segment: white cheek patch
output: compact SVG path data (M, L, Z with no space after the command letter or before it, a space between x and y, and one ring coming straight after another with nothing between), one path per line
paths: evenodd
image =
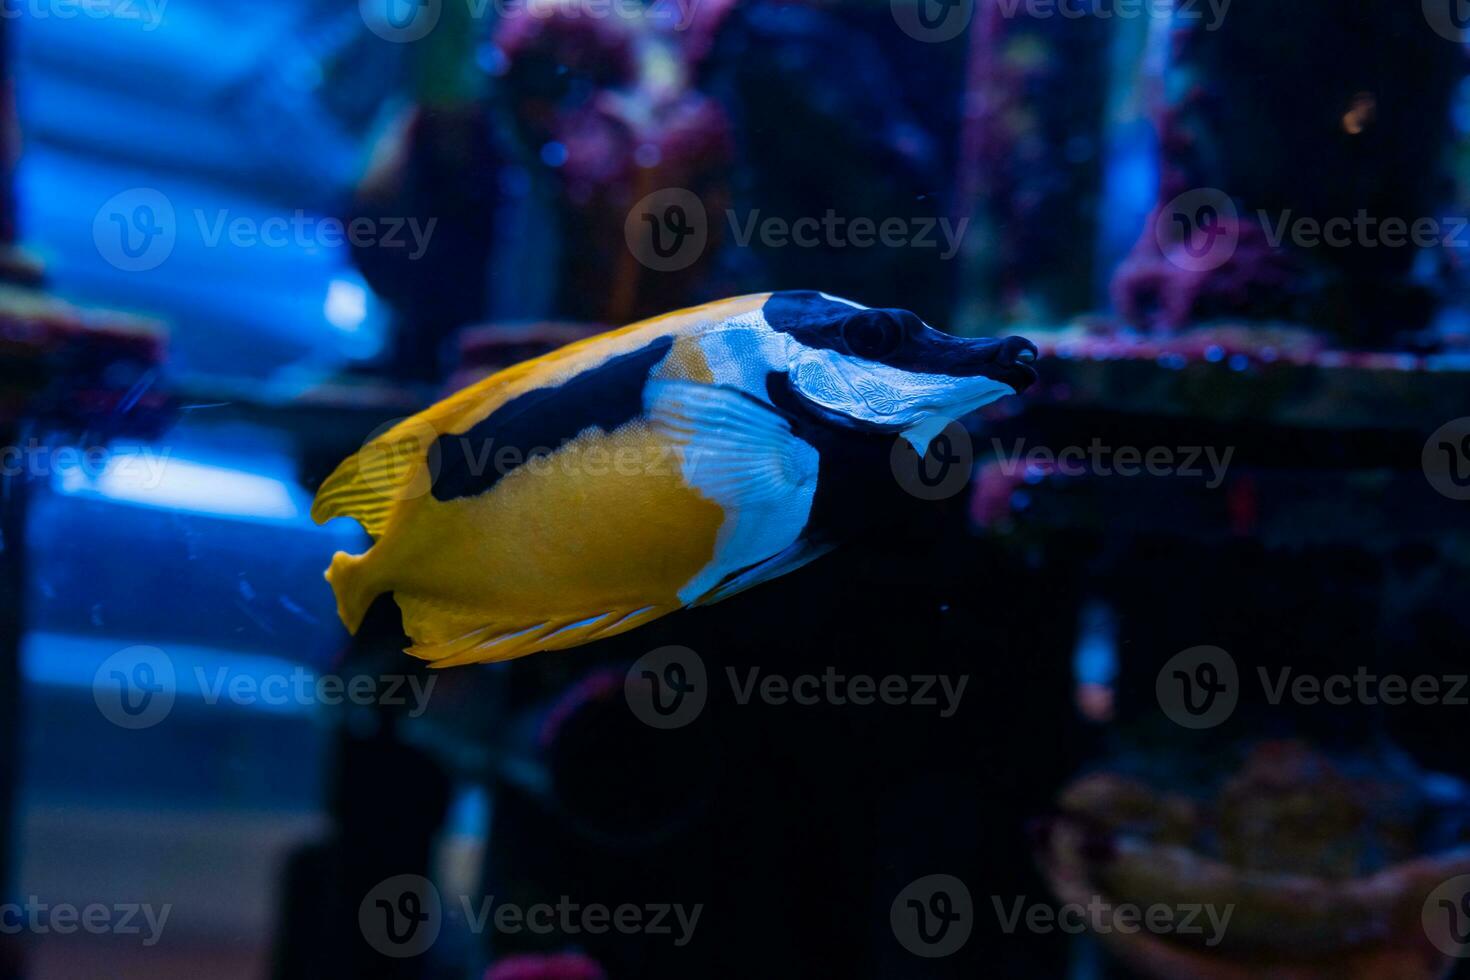
M858 402L851 390L841 382L829 365L817 360L806 360L796 365L792 372L793 383L798 391L805 397L827 408L857 417Z
M876 414L881 417L889 417L901 411L903 407L901 395L886 383L871 375L860 375L851 382L860 399Z
M900 429L922 456L931 440L952 420L968 414L1014 391L1012 387L995 379L910 372L879 363L847 357L830 350L803 348L792 374L796 389L806 398L830 410L864 422Z

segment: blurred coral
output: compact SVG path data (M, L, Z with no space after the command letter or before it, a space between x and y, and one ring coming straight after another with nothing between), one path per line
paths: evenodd
M517 955L504 958L487 970L483 980L606 980L606 974L596 962L585 956L577 953L561 953L549 955Z
M1447 880L1470 872L1470 848L1424 854L1415 832L1445 799L1424 789L1430 780L1397 757L1335 762L1301 742L1261 742L1249 752L1240 770L1226 778L1214 799L1199 802L1114 772L1083 776L1060 794L1059 816L1043 825L1038 836L1039 863L1058 900L1068 904L1182 908L1196 905L1232 911L1215 944L1196 936L1093 926L1106 947L1148 977L1236 980L1266 975L1283 980L1429 980L1446 975L1453 961L1435 949L1420 916L1428 895ZM1463 788L1454 805L1466 807Z
M645 196L665 188L686 188L700 197L710 212L724 204L726 172L733 153L728 120L718 105L694 88L686 33L651 10L635 13L621 7L617 16L590 19L571 5L551 1L533 4L500 22L494 39L502 60L504 88L515 134L526 151L539 157L537 172L555 181L561 237L581 249L562 256L568 316L615 323L688 303L687 284L694 272L648 278L624 244L624 225L630 208Z
M1284 316L1288 311L1285 298L1301 273L1290 257L1271 246L1261 225L1242 219L1221 217L1222 231L1235 237L1238 242L1231 257L1215 268L1202 268L1184 253L1190 243L1154 234L1155 227L1169 220L1170 214L1157 209L1146 224L1147 230L1132 253L1114 272L1111 287L1113 304L1125 320L1140 328L1175 332L1198 320L1227 316Z

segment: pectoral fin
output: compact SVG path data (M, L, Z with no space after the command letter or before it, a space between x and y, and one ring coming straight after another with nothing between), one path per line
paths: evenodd
M736 389L678 381L650 382L645 398L646 411L654 426L682 447L683 469L690 482L719 503L732 502L754 505L775 501L793 492L814 487L818 469L817 451L794 435L788 422L775 409Z
M712 562L678 592L685 603L696 603L732 577L781 556L798 543L806 526L820 471L817 450L793 434L790 424L776 410L748 394L732 388L674 381L650 383L645 398L646 413L657 430L680 447L681 467L688 484L721 507L725 513ZM800 566L798 562L783 569L779 565L742 588Z

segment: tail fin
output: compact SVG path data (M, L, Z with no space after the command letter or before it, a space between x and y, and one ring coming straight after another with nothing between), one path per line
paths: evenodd
M401 422L367 442L357 453L343 461L319 488L311 511L313 520L320 524L335 517L346 516L357 519L374 539L380 538L397 502L421 496L429 491L432 485L431 454L439 432L431 423L417 416Z
M366 567L369 555L354 556L343 552L336 552L324 577L330 584L336 597L339 617L350 633L356 634L370 606L383 590L375 584Z
M399 503L425 495L431 490L436 460L435 444L442 432L451 431L465 413L474 411L500 379L494 375L370 437L358 452L344 460L318 489L310 514L318 525L337 517L354 517L376 541L383 536ZM336 596L339 616L349 631L355 634L376 597L389 590L376 570L384 561L371 562L371 551L357 556L337 552L325 576Z
M434 447L441 434L459 431L458 427L483 413L483 406L493 391L529 370L534 361L516 366L482 380L370 437L358 452L344 460L319 488L312 509L312 518L319 524L343 515L358 520L375 540L381 536L397 503L425 495L431 490L437 463Z

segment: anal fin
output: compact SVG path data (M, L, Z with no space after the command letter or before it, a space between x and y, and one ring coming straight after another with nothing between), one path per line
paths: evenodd
M410 610L417 611L418 604L398 597L404 611L406 628L416 642L406 652L439 668L470 664L507 661L542 651L564 649L621 633L673 611L677 607L652 605L565 618L510 628L500 624L480 626L444 641L419 641Z

